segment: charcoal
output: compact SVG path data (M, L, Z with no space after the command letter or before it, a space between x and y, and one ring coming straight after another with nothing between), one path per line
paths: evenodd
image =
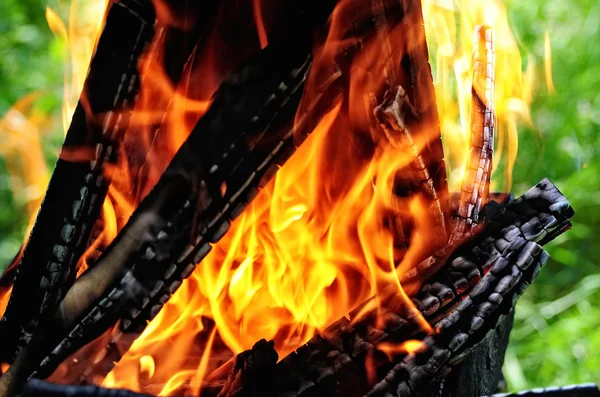
M76 109L37 218L18 266L10 301L0 324L0 337L3 341L0 351L0 362L11 362L19 349L28 342L35 331L41 317L52 315L64 293L75 279L76 267L79 258L85 249L95 222L100 213L109 184L105 165L116 161L115 154L128 123L129 112L135 102L139 83L137 60L152 36L154 23L154 11L150 1L140 0L125 0L111 5L84 87L86 106L80 101ZM93 155L86 161L77 161L69 157L77 150L82 151L93 148Z
M530 242L536 242L541 245L549 242L548 236L556 236L559 231L569 227L573 212L570 206L554 206L555 202L562 203L567 200L549 180L544 179L518 199L510 203L494 218L489 221L484 232L477 235L472 239L480 242L457 248L454 259L448 260L447 264L430 280L422 286L421 293L417 295L417 299L424 300L433 294L427 293L433 285L448 285L453 291L452 301L449 306L456 304L468 293L474 281L479 283L478 289L481 289L486 281L476 281L488 271L495 275L510 264L508 257L512 251L519 250ZM540 235L524 234L522 225L531 224L533 219L537 220L551 217L556 221L550 224L544 236ZM527 262L531 256L525 254L518 264L525 269L529 266ZM498 251L496 245L497 241L504 241L508 244L502 252ZM503 289L515 281L507 278L498 288ZM474 246L470 255L462 256L463 251ZM491 270L491 263L495 263Z

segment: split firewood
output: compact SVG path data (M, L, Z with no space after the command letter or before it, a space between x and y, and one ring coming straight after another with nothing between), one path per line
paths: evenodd
M312 118L304 114L296 118L294 137L290 125L300 98L310 59L301 57L311 51L309 40L301 37L295 46L293 38L278 46L272 44L251 60L248 65L225 82L215 96L211 108L196 127L151 194L140 205L126 227L93 268L79 279L65 297L55 318L57 333L43 345L54 346L38 357L43 362L33 374L46 377L62 360L118 322L120 327L114 329L111 342L93 361L103 368L111 368L104 364L118 361L123 350L112 346L125 334L140 334L149 320L153 318L211 248L226 232L232 219L240 213L257 192L294 151L297 143L302 141L313 128L302 128ZM336 72L318 86L317 94L311 93L304 110L310 113L325 93L337 92L327 88L340 78L340 72ZM318 9L314 3L307 6L318 10L305 15L325 16L324 10L334 5L320 3ZM295 36L301 36L309 25L293 30ZM330 107L335 102L329 97L321 102ZM276 131L281 134L279 142L273 135ZM93 284L94 295L88 293ZM85 291L86 299L79 298Z
M153 81L152 73L163 71L165 80L158 84L172 84L173 88L188 98L192 95L188 90L192 70L200 51L209 39L209 33L215 24L219 11L220 2L216 0L209 0L201 2L168 0L163 5L169 9L169 17L177 19L178 24L161 20L160 15L156 23L156 32L152 42L152 48L147 49L148 59L144 64L141 78ZM151 121L146 119L143 128L146 133L144 139L140 139L140 131L133 131L125 136L124 146L126 151L122 160L127 162L126 168L131 176L131 186L133 202L140 202L145 192L145 187L152 187L148 181L149 169L156 166L155 159L151 157L154 149L162 150L170 144L164 141L173 138L164 132L164 121L171 115L176 104L172 96L160 91L157 95L150 83L146 85L150 88L138 102L143 101L142 108L163 115Z
M398 82L405 90L419 118L419 125L413 127L409 125L409 129L414 137L426 137L423 149L420 153L430 176L444 213L448 215L448 191L443 149L439 127L440 123L436 102L436 98L431 69L421 6L421 2L412 0L395 0L401 4L406 12L403 21L404 26L411 27L401 32L406 47L401 59L394 59L395 65L399 65L403 73L407 77L405 81Z
M135 101L139 84L137 59L153 35L154 11L150 1L125 0L112 5L107 16L106 27L99 41L84 88L85 101L79 101L43 202L17 270L10 301L0 325L0 338L3 342L0 351L0 362L11 362L15 354L31 337L36 330L40 316L53 313L64 294L75 278L75 267L88 242L94 223L99 215L110 181L110 174L106 173L105 164L114 161L118 146L128 122L129 112Z
M45 324L51 332L36 335L29 349L21 354L19 365L10 366L8 381L0 377L0 383L20 382L34 373L39 376L48 376L60 362L78 349L118 323L112 334L114 343L125 333L139 335L195 267L225 233L233 220L295 150L294 133L303 133L302 117L294 119L311 61L311 46L310 23L306 23L282 43L270 45L251 58L246 65L228 78L214 96L212 104L191 133L153 190L140 204L126 226L93 267L83 274L68 291L52 320ZM111 363L115 358L106 355L97 364Z
M23 397L96 397L154 397L152 396L133 392L128 390L120 389L110 389L91 385L83 386L72 386L55 384L36 379L32 379L26 385L21 395Z
M436 312L438 316L451 309L458 304L489 270L491 263L501 255L506 255L507 250L519 248L526 242L536 242L542 245L550 241L570 227L570 219L573 215L573 211L564 197L556 187L548 180L544 179L518 199L510 203L485 225L485 234L489 229L493 233L502 232L502 236L495 235L491 237L482 234L475 237L476 241L483 238L482 243L486 248L473 248L471 253L473 260L453 259L441 268L439 272L422 287L418 295L419 301L414 303L425 313ZM460 254L465 248L459 246L454 255Z
M408 186L417 194L422 194L428 206L429 223L436 229L431 231L432 237L429 241L436 247L442 247L447 241L446 216L436 189L434 178L431 174L421 153L409 129L408 124L417 122L419 118L417 111L409 101L408 95L402 86L397 86L386 93L382 104L376 107L374 112L380 127L389 141L394 147L402 149L405 154L411 157L410 168L407 172ZM401 223L401 219L396 219L397 224Z
M407 355L400 353L392 361L384 351L386 346L398 346L410 339L420 339L426 336L421 319L443 328L449 321L470 337L480 339L494 326L489 311L495 314L509 310L514 306L513 298L533 279L548 256L535 241L544 243L562 232L570 225L569 220L573 213L567 201L549 181L544 180L509 205L493 219L486 223L479 234L459 247L448 262L449 274L467 271L468 276L474 268L483 277L473 284L457 291L445 272L425 285L413 299L416 309L409 306L395 288L384 291L378 298L369 300L345 317L336 322L277 364L271 391L274 395L298 395L304 393L319 395L358 395L369 392L365 387L386 376L398 358ZM456 363L464 352L475 344L464 342L463 351L458 351L449 362ZM479 298L490 295L485 303ZM466 311L471 306L476 306L477 310ZM444 334L449 338L459 334ZM469 336L468 329L476 336Z
M219 393L217 397L230 397L243 395L264 395L268 393L270 383L274 374L275 366L277 362L278 356L275 350L273 341L268 342L263 339L256 343L252 349L238 354L224 386Z

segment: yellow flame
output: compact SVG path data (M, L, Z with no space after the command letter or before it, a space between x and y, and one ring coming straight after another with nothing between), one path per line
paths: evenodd
M550 37L547 30L544 37L544 66L546 82L547 87L549 93L554 94L555 90L553 81L552 76L552 59Z
M63 108L62 112L64 133L66 133L77 104L86 78L89 65L102 24L104 12L109 0L96 0L90 1L72 0L70 4L68 26L59 15L57 11L49 7L46 8L46 18L49 26L56 38L60 40L68 52L65 56L64 71L65 82L63 96Z
M356 164L356 155L350 145L333 145L349 137L342 132L349 126L338 120L339 104L325 116L310 136L233 225L231 229L169 301L111 373L103 384L118 387L139 388L138 384L128 378L143 354L151 354L157 363L165 361L178 370L171 374L161 394L177 394L178 387L203 380L207 369L203 364L202 369L183 367L180 357L191 352L190 339L204 328L197 321L203 316L213 318L219 338L235 353L250 348L259 338L274 339L280 356L284 356L304 341L377 291L379 284L396 284L399 294L409 301L397 278L398 265L390 234L381 223L383 213L398 211L398 203L391 193L394 173L412 161L402 151L386 148L364 164ZM468 136L471 107L473 31L476 25L488 24L495 30L496 64L496 108L498 120L498 136L496 162L502 156L506 171L495 178L508 189L517 147L517 121L529 119L533 75L531 67L524 75L521 69L521 56L508 24L506 10L500 0L459 0L455 3L429 0L423 0L425 25L434 66L438 107L446 152L450 165L451 189L458 190L469 153ZM414 234L407 257L426 249L427 205L416 197L403 205L416 219L414 228L423 232ZM410 341L399 346L381 346L389 352L413 353L423 345L417 341ZM260 0L253 0L257 31L264 46L266 34L260 14ZM429 324L423 322L423 330L430 330ZM163 379L157 369L155 380ZM162 347L167 339L171 349ZM365 89L359 83L352 88Z
M493 27L495 40L495 103L497 116L496 137L496 150L494 160L494 170L499 166L500 158L504 164L504 171L501 175L493 173L491 190L509 191L512 183L512 167L516 158L518 143L517 125L519 121L530 122L529 108L534 77L533 69L523 74L521 67L522 57L510 28L505 5L502 0L459 0L453 1L422 0L425 25L435 76L436 93L445 152L449 168L449 186L452 191L458 191L465 169L468 150L468 132L471 107L472 64L473 32L476 25L485 24Z
M19 100L0 121L0 156L4 157L11 179L13 192L22 194L20 198L25 204L26 214L29 221L26 235L28 235L36 215L48 182L49 174L42 149L41 142L42 129L49 124L48 118L36 111L33 107L35 100L39 97L39 93L32 93Z

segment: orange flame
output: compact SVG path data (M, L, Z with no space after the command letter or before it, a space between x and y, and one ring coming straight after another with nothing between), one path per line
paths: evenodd
M392 146L374 142L356 130L368 130L363 98L381 87L392 71L381 69L379 47L368 44L354 62L350 80L348 111L341 102L334 103L308 138L234 224L190 278L186 280L106 378L102 385L172 396L183 388L197 395L208 374L230 357L223 353L225 346L237 354L261 338L274 339L280 356L284 356L319 331L386 286L392 285L407 304L411 304L399 280L399 274L419 261L429 248L427 205L421 197L399 198L393 192L395 174L413 161L409 154ZM455 9L435 0L422 0L425 26L435 78L437 101L451 188L457 190L463 177L468 151L468 134L471 106L471 59L473 28L484 23L496 29L496 105L498 128L496 166L503 165L505 171L493 179L497 186L510 187L512 166L517 150L517 120L528 120L533 73L522 73L520 54L510 31L505 8L499 0L457 0ZM219 58L222 33L216 27L205 47L198 47L181 80L175 85L163 69L165 29L179 22L162 1L155 1L160 24L150 48L140 62L142 85L122 151L134 142L148 149L145 168L136 171L125 156L113 172L114 178L104 205L101 231L82 259L82 272L101 247L112 241L140 201L159 178L173 156L210 103L211 96L236 61L226 62ZM65 132L73 112L102 23L106 0L72 1L68 29L54 10L47 9L48 24L69 48L73 77L66 80L63 113ZM325 66L340 49L349 44L345 37L348 17L361 8L356 6L361 0L340 0L331 19L329 37L316 51L314 69ZM386 221L390 214L406 213L414 222L408 251L398 250ZM248 0L252 8L258 50L268 44L269 25L262 0ZM421 348L421 341L410 341L398 346L379 346L390 354L411 353ZM432 136L417 136L415 144L421 150ZM407 38L390 29L392 45ZM35 176L41 193L48 177L44 174ZM422 329L431 332L431 327L422 319ZM215 321L209 327L205 319Z

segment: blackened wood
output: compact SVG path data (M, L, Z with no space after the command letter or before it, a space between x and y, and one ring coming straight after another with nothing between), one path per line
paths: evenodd
M491 26L477 26L475 30L473 58L472 64L473 72L471 96L472 102L469 143L469 155L459 197L457 216L453 220L453 229L449 239L451 244L460 240L470 233L479 222L481 217L481 211L488 198L493 159L495 121L494 88L495 75L494 44Z
M23 397L110 397L151 397L150 395L142 394L123 389L111 389L94 386L71 386L55 384L36 379L32 379L25 386L21 395Z
M154 114L162 114L162 118L157 118L150 124L143 126L142 131L127 135L124 144L126 152L123 160L127 162L126 168L132 177L131 197L136 204L140 202L156 181L148 180L155 170L162 172L167 165L157 160L173 153L170 149L173 141L172 127L165 123L173 115L173 111L182 112L181 96L194 100L191 90L190 81L193 67L200 55L199 50L206 46L218 15L220 2L216 0L210 0L199 2L191 0L167 1L162 4L168 11L163 11L157 17L156 31L150 61L145 63L144 77L149 80L148 90L142 89L139 102L143 104L143 111L151 110ZM166 92L156 92L153 84L158 79L165 79L155 84L161 88L169 84L176 95ZM161 14L167 14L169 20L165 21L165 15ZM178 99L175 107L174 97Z
M499 386L504 379L502 372L506 350L508 346L510 333L512 329L514 317L514 311L512 311L499 321L497 326L489 332L485 338L476 346L464 361L452 369L443 382L442 397L477 397L494 393L499 390Z
M202 117L153 190L140 204L127 225L99 260L96 266L79 278L67 294L56 314L53 335L44 335L28 361L34 363L25 373L35 372L36 376L48 376L62 360L119 322L120 326L113 331L112 341L95 364L106 368L119 359L122 352L110 347L127 333L130 341L135 339L202 259L229 228L231 220L235 218L294 151L294 133L303 133L302 116L293 123L311 61L311 25L323 22L305 19L303 25L279 45L270 45L250 59L245 66L229 77L217 92L207 113ZM106 352L119 354L114 357Z
M396 61L395 65L400 65L401 70L409 77L407 82L399 81L406 91L420 119L419 124L412 129L414 136L427 137L426 146L421 154L431 176L444 213L448 215L448 192L445 163L440 131L435 92L431 70L420 1L408 0L396 0L401 4L405 13L401 23L406 28L403 32L404 36L403 42L405 46L402 59Z
M542 181L487 223L476 237L463 243L446 265L452 270L466 263L472 263L475 268L490 275L459 291L454 290L446 274L425 284L413 300L420 313L409 307L394 288L382 292L377 302L371 299L315 336L306 344L277 364L270 392L276 395L361 395L367 393L369 384L385 378L394 365L407 354L400 354L391 361L382 351L381 344L386 342L398 346L408 339L430 338L419 324L420 315L433 324L439 321L457 328L471 326L474 336L457 331L454 335L460 339L453 343L452 364L458 363L462 354L469 350L494 327L499 313L510 310L514 304L512 300L537 273L548 256L534 240L541 238L541 234L515 233L542 218L547 220L548 234L563 230L572 212L563 196L547 181ZM376 391L391 392L395 374L383 383ZM443 373L437 372L419 386L424 388ZM431 354L436 357L440 354L445 355L448 349L440 348ZM489 242L506 241L500 250ZM506 307L492 306L506 297ZM482 301L480 296L489 296L492 301ZM478 303L467 307L467 301ZM481 320L487 325L483 329Z
M149 395L132 392L128 390L118 389L110 389L94 386L70 386L53 384L39 380L33 379L27 383L22 394L23 397L150 397ZM572 385L560 387L552 387L542 388L514 393L493 394L487 397L600 397L600 391L596 384L590 383L588 384Z
M470 149L465 174L451 219L451 224L448 228L448 239L432 246L439 249L404 275L403 282L407 283L416 277L421 279L434 273L448 260L448 255L456 245L473 234L474 229L481 219L483 207L487 201L491 176L495 121L494 104L494 45L491 28L486 26L477 26L475 32L473 58L472 108L469 142ZM403 88L399 86L396 90L402 94L395 99L385 112L387 116L381 125L389 140L409 149L412 139L408 128L415 117ZM422 161L413 161L408 171L413 180L422 181L420 191L430 192L426 196L429 203L429 214L439 213L439 194L431 185L429 176L422 169ZM446 237L444 224L439 222L435 234Z
M113 162L128 118L128 111L135 100L138 84L137 59L152 36L154 20L154 12L150 1L124 0L111 6L106 19L106 24L93 57L82 95L84 99L78 103L61 152L50 181L45 197L18 267L10 300L0 326L0 337L3 341L0 351L0 361L10 362L20 347L27 343L36 329L40 318L54 312L58 303L75 278L75 267L86 246L95 221L102 207L110 179L105 167L106 163Z
M251 396L267 395L270 389L269 385L272 381L275 371L278 355L274 348L274 342L262 339L258 342L249 350L238 354L228 376L226 383L219 393L217 397L229 397L246 395Z
M381 66L374 71L376 81L381 81L384 74L386 85L380 96L375 93L369 94L367 108L369 113L374 112L378 121L377 126L369 125L372 137L385 136L393 146L403 149L410 157L409 170L400 170L397 174L398 190L408 190L415 194L423 195L429 206L430 223L435 228L427 237L427 244L441 249L448 241L449 212L446 174L433 81L428 56L421 5L419 1L409 0L369 0L374 16L372 21L377 32L376 43L369 43L375 49L379 48ZM398 226L396 231L403 229L403 220L397 217L391 223ZM396 240L405 241L409 236L399 235ZM405 171L409 174L407 184L403 183ZM416 141L426 144L417 149ZM401 20L394 16L401 10ZM390 34L402 39L391 40ZM376 90L383 87L372 87ZM377 102L380 106L372 106Z
M539 268L548 260L548 254L535 243L528 243L518 255L499 259L468 296L446 317L436 325L435 332L425 337L423 347L406 357L389 371L383 380L375 385L366 395L371 397L389 395L402 397L416 395L428 385L447 376L452 367L464 359L491 329L495 328L500 318L511 310L519 297L539 272Z
M588 384L573 385L558 387L539 388L527 391L523 391L515 393L507 393L495 394L487 397L600 397L600 391L597 385L593 383L586 383Z
M448 241L447 215L444 211L441 200L436 190L435 175L431 175L429 169L426 165L425 157L419 150L418 145L408 126L418 125L420 118L408 95L402 86L396 86L385 93L383 102L373 110L380 128L392 146L401 150L410 160L408 166L399 173L406 182L400 184L397 179L396 183L402 185L402 189L408 189L413 196L423 196L428 207L427 215L430 219L426 223L432 226L427 235L427 245L437 248L443 247ZM402 223L402 219L397 218L395 222Z

